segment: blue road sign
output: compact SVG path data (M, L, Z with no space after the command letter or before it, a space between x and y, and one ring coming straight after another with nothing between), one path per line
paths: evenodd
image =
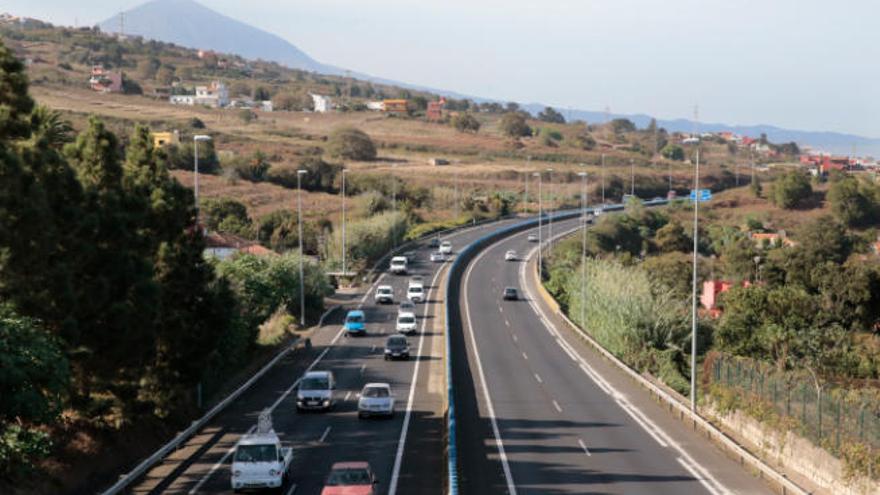
M697 199L697 191L699 194L699 202L703 202L711 200L712 194L709 189L700 189L699 191L691 190L689 196L689 200L693 201Z

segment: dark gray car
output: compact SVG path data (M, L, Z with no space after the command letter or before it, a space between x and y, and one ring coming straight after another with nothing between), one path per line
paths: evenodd
M396 359L400 358L403 359L409 359L410 353L408 342L406 338L402 335L390 335L386 341L384 355L385 360Z

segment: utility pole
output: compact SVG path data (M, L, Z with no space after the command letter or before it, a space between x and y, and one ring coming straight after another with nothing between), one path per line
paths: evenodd
M302 168L297 171L297 201L298 223L299 251L299 270L300 292L300 307L301 311L300 322L300 328L305 328L306 322L304 284L304 269L303 265L304 261L303 238L302 204L301 197L301 177L308 172Z
M604 152L601 156L601 189L602 207L604 207L606 201L605 194L605 156Z
M395 214L397 213L397 184L395 171L396 169L396 163L392 163L392 173L391 175L393 192L392 199L392 203L393 207L392 209ZM397 223L395 217L393 230L392 234L393 240L393 246L396 250L397 244L397 234L396 227Z
M460 214L459 209L459 172L457 171L455 172L454 195L454 202L455 220L457 221Z

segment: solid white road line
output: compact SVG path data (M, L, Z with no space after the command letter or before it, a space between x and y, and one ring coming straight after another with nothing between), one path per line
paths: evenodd
M287 490L286 495L292 495L295 491L297 487L297 485L296 484L292 484L288 491Z
M403 457L408 431L408 427L411 420L411 416L414 398L425 335L428 312L430 304L424 304L418 348L412 376L406 410L399 440L389 488L388 495L394 495L396 494ZM437 285L437 281L443 270L443 266L436 271L431 283L431 287L428 291L426 299L431 301L431 296L434 289ZM437 303L434 303L435 313L438 307Z
M714 495L720 495L726 492L721 492L719 491L694 469L695 467L686 462L681 457L677 457L677 462L681 465L711 493Z
M561 413L562 411L562 409L559 404L556 400L553 400L552 403L557 412Z
M692 473L699 472L701 476L696 476L704 486L710 485L716 487L709 491L715 494L730 493L707 469L694 460L682 446L672 439L669 435L629 401L626 396L617 390L597 372L587 362L561 335L549 321L547 314L536 302L535 296L532 292L527 281L524 263L521 267L520 273L521 283L529 296L529 303L541 321L544 327L567 354L579 363L579 368L587 375L605 392L612 397L622 410L626 413L663 448L671 447L679 453L681 457L679 461ZM536 247L526 255L526 261L537 251Z
M326 439L330 432L332 427L331 426L327 426L327 427L324 431L319 440L319 443L324 443L325 439Z
M591 456L591 454L589 450L582 439L578 439L578 442L581 447L584 451L587 456Z
M501 434L497 421L495 412L484 373L478 348L474 335L473 326L471 319L469 303L469 282L473 267L479 264L480 259L490 250L486 248L470 263L465 274L464 281L464 307L468 333L473 350L485 401L494 435L506 482L509 495L516 495L516 488L508 461ZM515 334L513 339L516 340Z
M215 472L225 463L229 456L233 454L237 445L237 441L233 446L229 448L219 461L215 463L206 475L187 493L191 494L195 494L211 476ZM250 434L256 429L256 425L253 425L245 434Z

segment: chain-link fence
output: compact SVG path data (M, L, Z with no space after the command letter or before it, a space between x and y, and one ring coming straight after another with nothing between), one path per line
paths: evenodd
M780 416L796 420L801 434L817 444L838 452L843 443L856 441L880 450L880 403L875 399L854 396L841 388L826 386L818 389L815 382L809 375L780 371L749 359L719 356L712 362L711 380L715 383L743 393L746 400L760 400L773 407Z

